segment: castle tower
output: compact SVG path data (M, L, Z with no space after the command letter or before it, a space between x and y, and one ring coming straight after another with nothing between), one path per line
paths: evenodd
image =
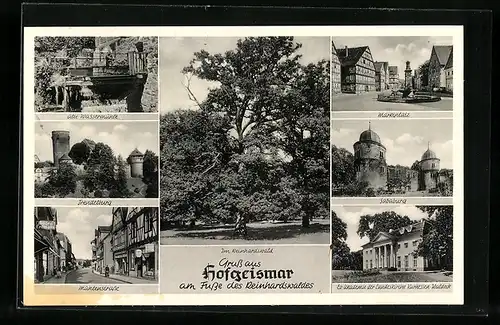
M436 155L430 148L430 142L428 148L423 154L421 158L420 165L419 190L426 190L433 189L437 187L438 179L438 173L440 169L440 159Z
M369 123L369 128L361 133L358 141L354 145L354 150L355 156L354 165L356 173L357 182L368 182L370 186L375 189L379 189L386 188L387 184L387 174L386 149L383 145L378 134L371 130L371 126Z
M132 151L127 160L130 166L131 176L133 178L141 178L143 175L143 164L144 156L137 148Z
M406 61L405 78L405 88L413 88L412 81L412 70L410 66L410 61Z
M53 157L53 162L55 167L59 167L59 160L64 154L68 154L70 150L70 132L62 130L52 131L52 135Z

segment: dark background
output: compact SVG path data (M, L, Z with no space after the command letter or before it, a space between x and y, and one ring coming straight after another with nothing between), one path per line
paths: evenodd
M212 323L222 312L232 323L259 322L255 317L247 318L241 312L264 313L281 313L272 317L285 322L309 321L311 314L300 318L282 313L358 314L455 315L475 315L474 319L465 322L486 321L485 316L500 312L497 293L493 290L488 290L488 286L495 287L498 282L494 275L499 273L495 249L489 256L490 160L491 51L492 13L487 11L447 11L426 10L422 11L385 9L379 10L361 9L221 7L155 7L140 5L131 7L111 5L45 5L41 6L29 5L24 6L20 17L21 6L2 5L2 21L4 46L2 56L13 56L4 60L4 84L3 109L9 114L1 119L5 124L1 131L7 131L4 141L11 149L4 148L9 159L3 159L5 179L16 183L3 192L3 200L13 212L4 212L4 233L15 234L14 228L22 230L22 172L20 167L22 142L22 112L19 104L22 94L16 97L14 91L21 91L22 78L17 79L16 68L22 69L22 34L22 26L118 26L143 25L147 26L214 25L359 25L464 25L464 71L465 213L464 219L465 243L465 306L346 306L188 307L86 307L93 313L74 313L79 307L35 308L22 306L22 285L16 277L23 272L16 256L22 251L22 231L10 243L4 242L5 252L14 257L11 262L4 261L4 270L11 270L13 277L3 276L6 296L2 317L26 321L27 323L49 321L53 323L58 321L84 323L117 322L121 320L102 312L113 310L128 311L124 318L135 323L166 322L182 319L182 323L192 321L192 313L204 322ZM139 313L138 311L166 311L175 312L168 321L165 313ZM450 1L454 8L465 7L465 1ZM477 8L486 3L476 0L471 4ZM492 230L492 246L499 236ZM410 319L398 319L397 323L411 323ZM348 320L343 317L336 320L342 324ZM329 316L325 316L329 323L336 322ZM491 230L496 228L493 223L498 221L492 218ZM5 104L9 98L15 102L10 105ZM398 1L395 5L412 5ZM488 267L492 276L488 282ZM383 321L395 321L391 316ZM10 23L21 17L21 22ZM420 1L419 5L425 5L427 1ZM12 158L17 155L19 160Z

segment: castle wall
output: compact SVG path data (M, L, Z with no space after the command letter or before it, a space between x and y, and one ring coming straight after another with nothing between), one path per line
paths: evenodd
M69 153L70 149L70 136L68 131L53 131L52 134L53 156L53 162L55 167L59 167L59 159L65 154Z
M416 174L413 174L410 180L410 191L415 192L413 191L418 191L419 186L419 182L418 173L414 173Z

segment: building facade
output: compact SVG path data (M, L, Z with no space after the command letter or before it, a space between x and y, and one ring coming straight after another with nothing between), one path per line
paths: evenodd
M159 252L158 241L158 230L159 226L158 209L151 207L122 207L113 209L112 234L111 249L113 253L114 264L113 273L136 277L150 279L157 279L158 275L158 256Z
M60 258L61 248L61 244L59 239L57 236L57 209L46 207L36 207L34 211L34 219L35 223L34 234L34 277L36 282L41 283L54 276L60 268L61 256Z
M348 48L347 46L343 49L337 49L337 53L341 63L341 91L347 93L355 93L375 91L375 67L371 52L368 46Z
M127 249L128 245L128 241L126 221L128 212L128 208L122 207L112 208L112 216L113 214L111 230L112 235L111 242L111 249L113 253L113 260L114 262L112 272L118 274L124 275L128 275L128 253Z
M428 84L431 89L438 88L446 88L446 78L444 69L453 48L451 45L447 45L443 46L441 45L439 46L433 46L429 63L428 80Z
M363 270L379 269L380 270L415 271L424 271L438 268L438 263L417 254L417 249L420 243L427 234L431 224L426 221L422 220L411 225L397 229L380 232L369 242L362 246L363 250Z
M111 226L99 226L94 232L95 236L93 243L94 242L96 254L95 255L95 270L100 273L104 272L106 265L111 266L111 265L106 264L109 260L109 255L112 255L111 248L111 244L105 245L105 241L109 234L111 230ZM109 249L109 251L106 250Z
M453 92L453 49L452 49L447 61L447 62L444 68L444 72L446 81L446 90L452 92Z
M354 166L356 174L356 178L358 182L367 182L371 188L378 189L387 187L387 174L386 149L383 145L378 134L371 130L371 126L360 134L359 140L354 145Z
M129 269L129 275L141 278L157 279L159 246L158 248L158 227L159 223L158 214L158 208L145 207L143 208L131 208L128 213L127 222Z
M334 43L332 41L332 49L331 76L332 90L332 94L337 94L341 92L341 63Z
M396 66L390 66L388 67L389 77L389 89L396 90L400 88L400 85L398 67Z
M388 62L378 62L378 61L374 63L375 69L375 81L376 91L383 91L389 89L389 87Z

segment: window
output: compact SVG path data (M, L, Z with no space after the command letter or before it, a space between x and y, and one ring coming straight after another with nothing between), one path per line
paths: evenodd
M415 257L413 257L413 267L416 268L417 266L417 258Z
M418 244L418 241L416 240L414 242L413 240L413 245L415 248Z
M404 245L405 248L408 248L408 242L405 242Z
M400 268L401 268L401 256L397 256L397 267Z
M435 168L435 163L432 163L432 168Z
M405 268L408 268L409 266L409 258L407 254L404 258Z
M370 268L373 268L373 262L374 261L370 260Z
M400 249L401 248L401 244L398 243L398 244L397 248Z

